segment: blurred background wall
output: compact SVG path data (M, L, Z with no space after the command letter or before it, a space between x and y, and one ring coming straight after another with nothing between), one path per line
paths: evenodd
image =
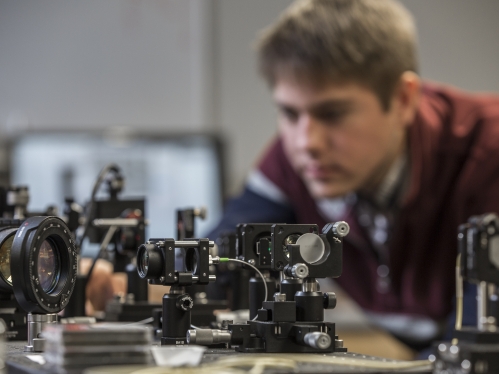
M4 140L10 136L31 129L104 129L137 132L158 131L168 133L185 132L220 133L226 143L227 186L230 193L238 191L255 159L275 132L275 114L267 87L257 76L252 45L259 30L269 24L291 2L287 0L53 0L0 0L0 136ZM499 1L495 0L402 0L416 18L419 29L422 76L471 90L499 91L499 21ZM0 170L5 173L8 158L3 148L0 154Z

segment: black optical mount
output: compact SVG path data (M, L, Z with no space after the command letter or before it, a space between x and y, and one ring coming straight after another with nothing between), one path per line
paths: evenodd
M216 280L216 276L209 273L209 267L211 263L209 248L214 246L214 242L204 239L191 239L180 241L172 239L151 239L146 243L140 246L137 252L137 268L139 276L144 279L148 279L150 284L170 286L170 292L163 296L162 305L163 309L162 320L162 330L161 345L181 345L186 344L186 335L191 325L191 311L194 305L192 297L185 292L185 287L195 284L205 285ZM176 269L175 262L175 249L181 249L184 255L184 266L180 269Z
M324 309L332 309L337 305L334 293L320 293L317 278L340 277L342 270L342 238L349 233L349 226L344 222L328 223L319 235L317 225L297 225L277 224L271 225L270 240L266 235L260 239L258 245L259 258L268 252L272 258L268 269L281 272L285 278L302 280L300 289L289 300L286 293L281 292L274 294L274 301L264 301L261 309L258 310L256 319L251 320L244 324L228 324L225 330L209 330L197 329L188 331L188 344L210 345L216 343L224 343L235 347L236 351L248 353L319 353L346 352L342 341L335 335L335 323L324 322Z
M34 313L58 313L66 306L72 293L77 271L77 256L75 243L65 223L59 217L32 217L25 220L19 229L12 243L11 266L17 270L12 273L12 282L15 296L24 310ZM45 255L42 251L47 242L50 247ZM53 269L45 268L53 264ZM50 256L54 257L53 262L50 262ZM54 279L50 285L51 278Z
M498 291L499 281L499 218L496 214L490 213L469 218L468 222L459 226L458 231L458 251L460 258L458 262L459 268L456 279L458 292L458 297L462 297L462 281L465 280L477 286L477 321L476 326L456 326L453 342L442 342L436 345L436 354L431 358L434 362L434 373L440 374L467 373L499 373L499 295ZM462 308L456 315L462 314ZM458 301L458 306L463 303Z
M176 211L177 221L177 240L182 240L195 237L195 218L197 217L203 220L206 218L207 212L206 207L202 207L198 208L191 208L179 209Z
M29 351L38 351L43 350L43 341L39 336L42 329L47 323L57 323L57 313L66 307L72 294L75 282L77 270L77 258L76 247L72 236L67 226L59 217L33 217L23 220L0 220L0 287L2 298L15 307L12 317L1 315L3 319L7 318L9 328L19 331L19 319L15 316L23 311L29 315L23 327L27 329L28 344L25 349ZM15 295L15 300L8 297L9 293ZM24 334L16 334L25 338Z
M199 326L210 326L210 324L216 322L216 318L214 314L214 310L227 309L227 302L224 300L216 300L208 297L207 288L205 285L196 284L186 287L186 291L194 300L194 308L191 315L193 324ZM196 229L196 223L199 219L204 220L207 216L207 209L204 207L176 209L177 241L188 240L195 237ZM177 267L181 268L184 261L184 255L182 249L176 249L176 255Z

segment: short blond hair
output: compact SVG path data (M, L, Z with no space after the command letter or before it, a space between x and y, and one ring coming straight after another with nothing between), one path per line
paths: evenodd
M278 79L291 77L307 80L314 83L355 81L368 87L376 94L385 110L389 109L392 95L401 75L406 71L417 72L417 41L415 25L411 14L399 3L393 0L300 0L291 5L274 24L262 32L257 44L260 72L272 87Z

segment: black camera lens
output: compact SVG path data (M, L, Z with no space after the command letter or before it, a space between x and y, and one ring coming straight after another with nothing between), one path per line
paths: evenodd
M161 277L163 269L163 256L160 249L153 244L143 244L138 248L137 257L137 270L140 277L144 279L155 279Z
M0 230L0 267L3 279L10 274L10 285L20 306L27 312L40 313L56 313L62 310L66 306L73 291L77 273L77 258L76 247L72 236L66 224L59 217L32 217L27 219L16 228L10 228L12 235L8 238ZM7 259L10 246L10 263Z

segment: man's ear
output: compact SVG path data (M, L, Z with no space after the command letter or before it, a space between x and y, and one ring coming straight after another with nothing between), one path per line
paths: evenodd
M407 71L402 74L396 87L394 93L392 104L397 111L401 121L406 127L413 123L419 104L421 96L422 82L420 77L415 73L411 71Z

